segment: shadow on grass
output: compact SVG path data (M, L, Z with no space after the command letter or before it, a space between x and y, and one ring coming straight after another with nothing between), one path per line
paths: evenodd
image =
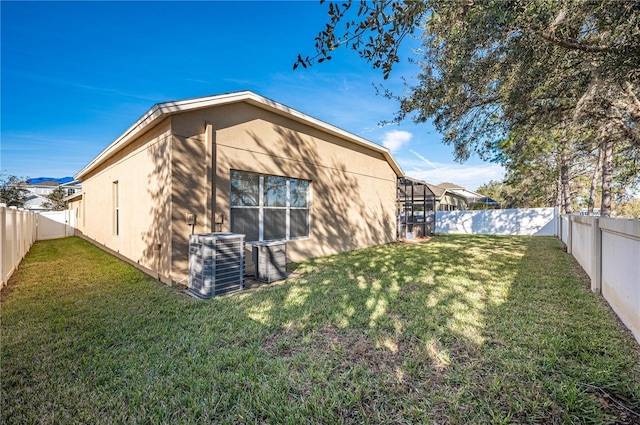
M639 403L640 350L620 328L605 305L587 291L586 283L573 261L554 238L443 236L424 244L392 244L306 261L293 267L303 276L265 289L201 302L169 289L76 238L35 246L15 278L13 294L2 306L3 421L16 422L37 418L42 422L218 422L222 423L289 422L339 423L440 422L448 423L555 422L605 422L611 418L591 387L603 388L636 409ZM73 269L61 274L69 255L79 259Z

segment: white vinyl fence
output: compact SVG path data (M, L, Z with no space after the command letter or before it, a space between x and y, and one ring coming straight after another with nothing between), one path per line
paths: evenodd
M41 212L38 214L37 229L37 240L44 240L60 238L74 235L75 223L75 210L66 210L64 211L53 211Z
M556 236L558 228L558 208L550 208L512 209L484 210L442 211L436 211L436 218L435 233L474 234L501 235L521 235Z
M9 279L36 240L45 240L74 235L75 216L73 211L46 212L38 213L6 206L0 203L0 289L6 285Z
M24 257L36 239L36 228L37 218L35 213L23 210L19 210L14 207L6 207L0 204L0 288L4 287L20 262Z
M640 220L622 219L562 215L560 236L567 247L567 252L573 255L591 279L591 290L597 293L601 293L619 317L632 332L639 343L640 341Z

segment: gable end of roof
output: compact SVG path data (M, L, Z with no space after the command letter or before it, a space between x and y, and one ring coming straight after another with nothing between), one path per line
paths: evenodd
M154 105L129 128L109 145L88 164L74 176L74 179L79 180L123 148L136 137L163 118L174 114L216 106L241 102L245 102L252 105L290 118L344 139L358 145L366 147L382 154L398 177L402 177L404 173L387 148L377 144L325 122L250 91L239 91L225 94L160 103Z

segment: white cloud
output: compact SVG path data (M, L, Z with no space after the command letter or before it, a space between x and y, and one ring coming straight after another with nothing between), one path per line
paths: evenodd
M425 157L417 152L413 150L410 150L410 152L416 156L425 163L429 166L433 168L438 168L437 165L430 161Z
M392 130L385 133L383 137L382 144L392 152L396 151L405 144L413 137L412 133L406 131L400 130Z

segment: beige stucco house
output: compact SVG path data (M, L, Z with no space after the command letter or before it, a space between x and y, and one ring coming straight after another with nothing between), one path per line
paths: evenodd
M245 91L234 93L156 104L77 174L75 178L82 181L83 193L70 201L70 208L75 210L78 234L122 256L167 283L182 281L188 274L188 242L190 234L217 231L245 233L247 243L263 240L287 240L287 257L290 262L390 242L395 239L395 215L396 181L402 171L387 149L322 121L254 93Z

